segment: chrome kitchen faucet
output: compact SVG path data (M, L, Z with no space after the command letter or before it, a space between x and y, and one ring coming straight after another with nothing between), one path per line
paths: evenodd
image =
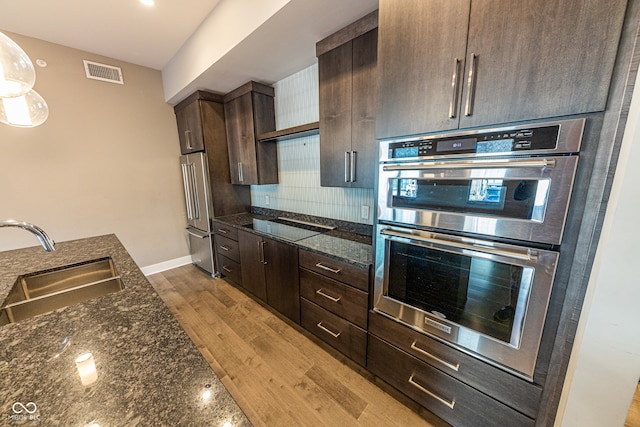
M51 252L55 250L55 242L48 236L44 230L37 226L26 222L9 219L10 220L0 220L0 227L16 227L24 229L29 231L35 235L38 239L46 252Z

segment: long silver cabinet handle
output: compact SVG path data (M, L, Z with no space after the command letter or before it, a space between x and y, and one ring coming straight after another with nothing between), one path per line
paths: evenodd
M267 263L265 257L264 246L266 242L264 241L260 241L258 242L259 252L259 260L262 264L266 265Z
M324 270L327 271L337 274L342 270L340 269L333 269L329 267L324 265L321 263L317 263L315 266Z
M229 273L233 272L233 270L228 268L227 266L223 266L222 269L227 272Z
M498 249L488 247L471 243L457 242L428 237L419 236L413 234L400 232L389 229L383 229L380 233L384 235L415 240L423 242L432 243L454 248L486 253L526 261L537 261L537 255L533 253L528 248L526 252L521 253Z
M468 79L467 84L467 95L465 109L465 116L471 116L473 113L473 109L475 100L475 96L477 73L477 61L478 56L474 53L472 53L471 61L471 65L469 69Z
M449 362L447 362L440 358L416 346L416 340L414 340L410 347L412 349L428 357L457 372L458 372L460 365L459 363L455 365Z
M243 169L242 162L238 162L238 174L239 182L243 182Z
M322 325L322 321L317 324L317 327L329 334L335 338L338 338L341 334L341 332L336 333L330 330L324 326Z
M344 163L344 172L345 170L344 181L346 182L350 182L350 156L351 158L350 152L345 152Z
M457 58L455 58L454 63L454 69L452 75L452 98L450 104L449 114L449 118L456 118L458 107L458 77L460 65L460 60Z
M229 230L222 228L218 228L217 232L224 234L226 234L230 231Z
M353 151L351 152L350 171L350 182L356 182L356 172L357 156L357 152Z
M315 293L334 302L339 302L341 299L341 297L334 297L325 293L323 289L319 289L315 291L317 292Z
M430 396L445 405L451 409L453 409L455 404L455 400L448 401L432 392L428 390L423 386L414 381L415 374L413 372L408 380L410 384L422 392Z
M191 131L189 130L185 130L186 147L190 150L194 148L193 147L191 143Z
M224 245L218 246L221 247L219 248L225 251L230 251L228 250L232 249Z
M429 170L456 169L486 169L519 168L542 169L551 169L555 167L556 161L552 159L539 158L541 159L534 159L516 160L512 159L496 160L474 160L455 162L434 162L408 163L397 165L387 165L383 166L383 171Z

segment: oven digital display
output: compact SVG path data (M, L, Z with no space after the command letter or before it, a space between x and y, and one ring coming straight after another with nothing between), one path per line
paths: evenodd
M418 157L419 155L419 148L418 146L415 146L411 147L404 147L394 148L392 156L393 158L397 158Z
M476 146L477 138L467 138L465 139L445 140L441 140L437 142L436 152L449 152L456 151L475 150Z

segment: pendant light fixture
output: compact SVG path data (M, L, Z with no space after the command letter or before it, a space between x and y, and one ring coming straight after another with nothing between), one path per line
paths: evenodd
M45 122L48 117L48 107L46 102L35 90L31 90L25 94L21 96L0 98L0 122L13 126L22 127L35 127Z
M29 57L20 46L0 31L0 122L13 126L22 127L34 127L44 123L48 117L48 107L46 102L37 92L32 89L35 82L35 69Z
M0 31L0 97L11 97L20 96L25 94L32 89L36 78L35 70L33 64L28 56L20 46L7 36Z

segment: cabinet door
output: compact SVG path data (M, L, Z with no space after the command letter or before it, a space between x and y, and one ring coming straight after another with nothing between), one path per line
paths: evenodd
M204 141L200 106L200 102L196 100L181 110L176 112L176 117L178 129L180 145L182 154L187 154L200 151L204 151Z
M253 122L253 112L251 94L246 94L226 102L224 106L228 145L231 182L234 184L258 184L256 161L255 140L255 132Z
M560 0L500 0L473 0L471 7L465 78L469 76L470 68L475 65L475 95L465 80L464 108L460 127L468 127L605 110L610 81L627 1L594 0L584 1Z
M348 168L349 158L347 153L351 151L351 137L352 133L351 124L352 98L352 42L350 41L321 55L318 59L319 85L319 123L321 143L320 148L320 162L321 186L348 186Z
M296 247L288 244L279 242L269 239L264 239L265 266L267 303L272 307L295 322L300 324L300 309L298 263L298 251Z
M466 52L468 21L471 0L379 0L378 53L378 105L376 121L376 134L378 138L384 138L416 134L434 131L454 129L458 128L458 115L463 71Z
M259 236L243 230L238 230L238 240L240 256L240 263L242 271L242 286L248 291L263 301L267 302L265 274L264 255L264 240Z
M360 188L373 188L378 157L376 149L375 122L376 94L377 30L373 30L357 38L352 41L353 50L352 91L351 134L351 154L356 156L354 175L355 179L350 186Z

